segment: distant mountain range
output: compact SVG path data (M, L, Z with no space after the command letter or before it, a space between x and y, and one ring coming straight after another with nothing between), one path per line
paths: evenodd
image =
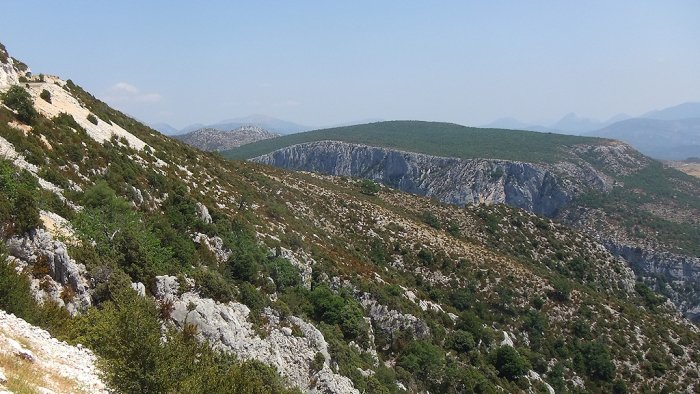
M555 123L545 126L528 124L513 118L502 118L484 126L491 128L504 128L602 137L616 139L629 143L643 153L654 158L664 160L682 160L687 158L700 156L700 102L688 102L664 109L650 111L638 117L631 117L622 113L605 121L600 121L581 117L573 113L568 114Z
M198 130L207 128L222 131L227 131L236 129L246 126L252 126L261 128L276 134L292 134L300 132L323 128L349 126L383 121L385 119L379 118L367 118L334 124L322 127L303 125L264 115L251 115L244 117L229 119L210 124L197 123L189 125L181 129L178 129L166 123L156 123L150 124L150 127L164 134L173 136L186 134Z
M208 124L197 123L178 129L166 123L157 123L149 125L154 129L166 135L179 135L189 133L201 129L215 129L221 131L227 131L237 129L246 126L252 126L264 129L272 133L281 134L290 134L313 129L315 127L306 126L264 115L252 115L244 117L228 119L216 123Z
M641 152L651 157L663 160L682 160L687 158L700 156L700 118L693 118L674 120L665 120L641 118L634 118L618 122L601 129L585 133L585 135L616 139L629 143Z
M203 128L184 134L172 136L173 137L199 149L205 151L218 151L231 149L243 145L262 140L277 137L282 134L272 133L262 128L254 126L242 126L233 130L227 131L223 131L213 128Z

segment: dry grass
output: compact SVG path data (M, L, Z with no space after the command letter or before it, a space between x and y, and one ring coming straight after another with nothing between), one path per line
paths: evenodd
M60 375L59 371L49 370L41 366L39 361L31 362L8 352L6 349L0 349L0 367L4 372L8 380L4 387L11 392L17 394L25 394L40 393L39 388L46 388L58 393L84 393L85 391L75 382ZM10 336L0 328L0 339L3 337L10 337L18 342L25 348L34 351L32 344L26 338ZM38 359L39 355L35 351L35 355Z

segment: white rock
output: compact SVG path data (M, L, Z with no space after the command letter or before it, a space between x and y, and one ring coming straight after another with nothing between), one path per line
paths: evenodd
M503 346L507 346L514 347L514 345L513 341L509 335L506 331L503 331L504 338L502 342L500 343L502 347Z
M134 291L136 291L139 296L144 297L146 296L146 291L145 286L144 284L140 282L135 282L137 283L131 283L131 286Z
M207 224L211 224L212 222L212 218L207 208L203 203L197 202L196 206L197 210L197 214L198 218L202 220L203 222Z
M90 350L71 346L54 338L44 330L33 326L16 316L0 311L0 354L12 354L20 351L32 357L37 368L44 372L47 377L44 382L45 388L54 392L61 392L65 390L64 386L54 386L55 381L60 377L62 381L73 382L78 392L101 393L107 393L106 385L102 381L95 365L97 359ZM24 346L17 341L28 344ZM32 348L30 353L26 347Z
M11 350L15 355L24 359L31 362L35 362L35 357L32 351L23 347L20 343L11 338L7 338L6 341L8 343Z
M4 373L4 372L0 367L0 384L3 384L7 383L7 378Z
M282 325L279 315L268 307L262 312L267 325L256 329L248 319L250 311L247 306L234 302L223 304L207 298L202 298L197 294L189 291L179 296L172 290L176 281L176 277L157 277L155 296L160 299L167 297L173 300L172 322L182 328L186 322L196 326L200 337L207 340L216 349L232 353L242 360L254 359L276 367L280 374L292 385L300 388L306 392L333 393L359 393L348 378L335 373L329 368L330 360L328 345L320 331L310 324L297 317L287 316L286 322L299 328L302 336L294 336L291 328ZM320 371L314 372L311 368L311 363L319 352L324 358L324 368ZM259 333L260 329L265 330L268 334L262 338ZM195 305L194 310L189 310L187 305Z

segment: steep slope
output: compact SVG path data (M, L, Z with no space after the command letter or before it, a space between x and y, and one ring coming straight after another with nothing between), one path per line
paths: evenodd
M79 105L66 107L67 113L47 118L48 108L27 122L18 121L21 111L0 107L0 133L5 160L0 162L0 205L3 246L8 245L9 265L0 265L0 306L46 325L57 336L89 346L97 354L112 388L128 392L214 392L224 387L243 392L288 392L278 385L280 375L288 384L309 392L432 392L625 391L697 391L700 333L667 302L636 281L626 263L612 255L595 238L520 209L499 205L454 206L351 179L287 171L255 163L227 161L163 136L102 103L69 81L54 95L71 97ZM71 303L81 294L64 270L69 267L89 285L90 305L76 305L77 315L71 318L58 302ZM86 111L115 132L105 139L81 126L77 117L87 117ZM580 152L606 161L625 150L607 142ZM42 107L41 92L57 80L30 82L32 108ZM38 236L54 248L27 248ZM624 173L633 163L611 161L610 166ZM546 165L567 152L563 150L545 157ZM36 305L28 293L43 295L43 305ZM254 360L275 366L276 372ZM60 249L66 258L55 258Z
M694 317L700 302L700 248L700 224L697 219L700 215L700 183L695 179L665 168L624 144L610 140L502 130L483 130L423 122L388 122L351 128L323 130L257 143L233 151L228 155L236 157L265 152L252 160L284 168L336 175L368 178L405 191L435 198L443 202L461 205L478 202L504 203L563 221L595 236L615 254L626 258L642 279L672 298L681 310ZM454 157L434 156L447 153ZM363 144L347 143L361 140Z
M52 338L48 332L33 326L21 319L0 310L0 391L5 389L16 392L76 392L107 393L106 387L99 377L99 372L95 365L96 357L88 350L81 346L75 347Z
M682 160L687 158L700 156L700 118L669 120L634 118L615 123L602 129L586 133L586 135L617 139L628 143L646 155L662 160Z
M206 151L218 151L227 150L247 144L280 136L280 134L271 133L264 129L254 126L242 126L236 129L228 131L224 131L212 128L202 128L186 134L173 136L173 137L199 149Z

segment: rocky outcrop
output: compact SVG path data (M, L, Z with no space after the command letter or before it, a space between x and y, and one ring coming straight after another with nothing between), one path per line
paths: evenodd
M85 309L91 305L91 299L88 282L86 278L86 270L84 266L75 262L68 254L66 245L62 242L54 239L48 232L42 229L36 229L22 236L16 236L9 239L6 244L9 255L14 258L20 267L29 267L36 276L32 281L32 287L38 300L49 299L66 308L73 315ZM45 273L44 277L36 278L37 273Z
M24 320L0 310L0 353L4 356L21 358L23 362L9 362L3 365L6 369L0 371L4 378L5 382L0 379L0 392L3 392L3 384L8 384L21 380L22 387L28 387L28 392L75 392L108 393L106 386L99 376L99 372L96 367L96 357L91 351L79 345L71 346L52 337L47 331L31 325Z
M380 304L376 300L372 299L370 294L365 293L358 297L360 302L370 319L374 330L380 330L392 337L399 333L407 333L417 339L422 339L429 338L431 334L430 329L424 321L410 314L405 314L389 308L385 305Z
M608 250L613 254L621 257L627 261L638 277L644 279L659 291L670 297L673 303L690 321L700 321L700 295L688 289L689 284L700 283L700 257L685 256L665 251L614 242L608 239L605 243ZM656 279L662 279L665 287L660 287Z
M153 293L157 300L172 302L173 307L171 317L173 323L182 329L186 324L194 325L200 337L208 341L213 348L233 353L243 360L254 359L276 367L279 373L288 380L290 384L311 393L359 393L348 378L337 374L331 368L331 359L328 350L328 345L320 331L310 324L297 317L291 316L281 318L279 314L270 308L265 309L260 320L266 322L258 328L249 320L250 309L243 304L232 302L225 304L206 298L202 298L191 290L194 283L186 284L182 290L177 277L161 276L156 278ZM312 369L312 362L319 352L325 361L319 371Z
M258 162L289 169L316 172L332 175L368 178L403 191L435 198L443 202L460 205L472 203L503 203L548 216L553 216L571 201L577 190L575 186L558 178L551 170L542 165L503 160L465 159L432 156L428 155L333 141L322 141L290 146L253 159Z
M227 261L231 254L230 250L224 247L223 240L217 236L211 237L205 234L201 233L195 233L192 238L195 243L202 245L208 248L214 255L219 263L222 263Z
M212 218L207 207L203 204L199 202L198 201L196 205L197 213L197 217L205 223L207 224L211 224L212 222Z

